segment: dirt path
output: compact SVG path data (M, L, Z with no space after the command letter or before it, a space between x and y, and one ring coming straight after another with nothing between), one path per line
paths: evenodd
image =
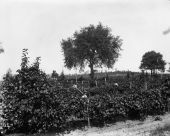
M162 120L160 121L154 121L154 117L149 117L144 121L131 121L129 120L125 122L118 122L114 125L106 126L108 127L98 128L93 128L85 129L84 131L78 130L72 132L68 134L63 135L66 136L149 136L151 130L153 130L160 126L160 127L166 125L164 124L169 124L170 126L170 114L166 114L163 116L161 116Z

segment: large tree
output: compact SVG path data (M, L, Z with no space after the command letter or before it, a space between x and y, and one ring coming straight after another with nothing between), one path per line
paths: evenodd
M154 73L158 70L159 71L163 71L163 72L165 71L165 67L166 63L163 59L163 55L162 54L158 52L158 53L154 51L151 51L147 52L143 55L140 67L140 69L145 70L150 70L152 75Z
M64 53L65 66L70 69L79 67L81 71L82 70L84 69L86 65L88 65L90 69L90 75L92 82L94 79L94 68L96 67L100 67L105 66L109 68L112 68L115 62L119 56L119 51L121 50L122 40L118 37L120 36L114 36L111 34L111 30L110 28L99 23L97 26L91 25L87 27L81 28L81 30L74 33L73 36L65 40L63 39L61 43L62 49Z

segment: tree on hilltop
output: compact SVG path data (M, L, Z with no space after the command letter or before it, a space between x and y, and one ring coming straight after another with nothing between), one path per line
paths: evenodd
M100 67L105 66L109 68L113 68L113 65L120 55L119 52L121 49L122 41L119 36L114 37L111 33L111 29L110 28L99 23L97 26L91 25L87 27L81 28L80 31L76 31L73 35L73 36L65 40L62 40L61 45L64 56L65 66L70 69L79 67L81 71L82 70L84 69L86 65L88 65L90 69L90 76L92 82L94 79L94 75L95 67Z
M151 76L154 72L155 74L157 70L163 72L165 71L165 67L166 63L163 59L163 55L162 54L158 52L158 53L154 51L151 51L147 52L143 55L140 67L140 69L146 70L150 70L151 72Z

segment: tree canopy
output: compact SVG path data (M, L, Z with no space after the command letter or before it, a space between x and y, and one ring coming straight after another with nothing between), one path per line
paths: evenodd
M61 43L62 50L64 54L64 56L65 66L70 69L79 67L81 71L82 70L84 69L86 65L88 65L91 71L90 72L90 76L93 81L94 77L94 68L96 67L100 67L104 66L110 68L114 67L113 66L113 65L120 55L119 52L121 49L122 41L119 36L114 36L111 34L111 30L110 28L99 23L97 26L91 25L87 27L81 28L80 31L76 31L73 35L73 36L66 39L65 40L63 39Z
M156 70L160 71L164 71L165 69L166 62L163 60L163 56L162 54L158 52L158 53L154 51L151 51L147 52L143 55L140 67L140 69L147 70L151 70L151 75L154 71L155 74Z

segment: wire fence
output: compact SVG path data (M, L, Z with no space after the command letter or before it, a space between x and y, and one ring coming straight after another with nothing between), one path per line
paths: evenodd
M72 80L70 81L66 80L68 81L60 81L58 82L58 86L62 87L67 88L73 87L75 84L77 88L89 88L91 83L89 83L91 82L86 80L84 81L76 81ZM102 81L104 80L96 80L93 82L94 86L98 87L102 87L100 86L104 85L112 83L115 83L113 81L111 82L106 80Z

